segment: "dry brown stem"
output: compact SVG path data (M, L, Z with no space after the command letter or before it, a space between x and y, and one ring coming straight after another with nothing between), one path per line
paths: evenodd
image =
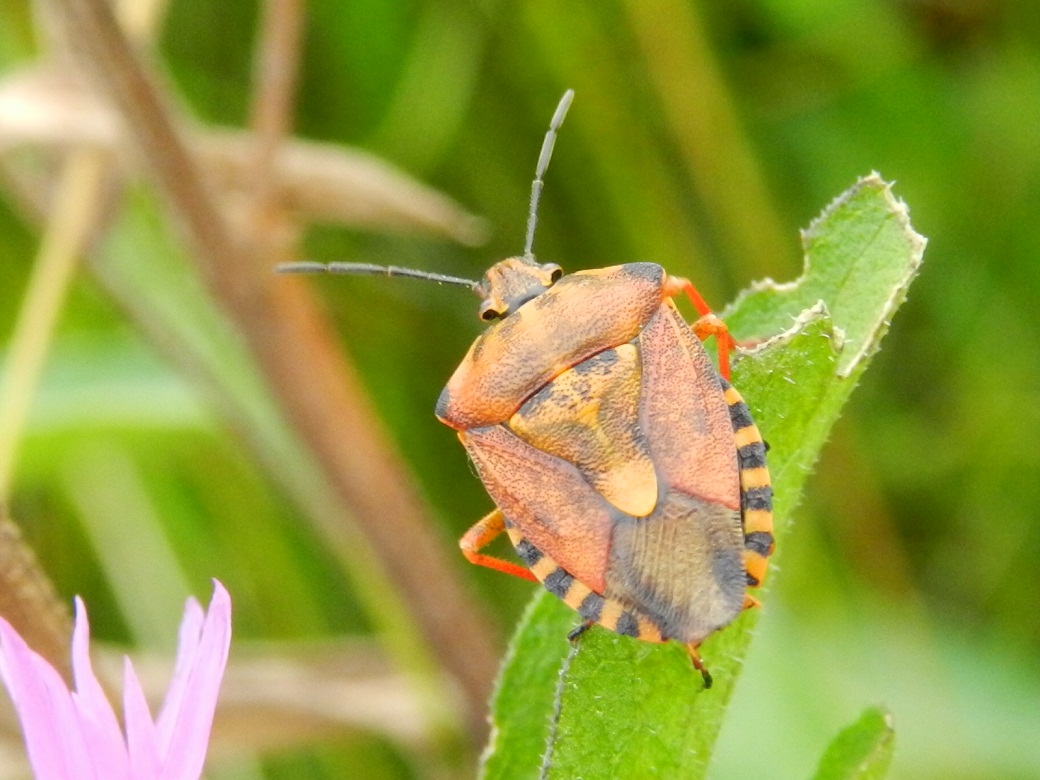
M185 236L212 292L237 324L284 411L323 466L328 479L358 521L407 601L418 625L444 667L461 683L473 731L483 730L483 709L496 669L496 649L480 607L464 587L404 464L392 447L320 307L304 283L272 276L267 262L250 253L232 231L188 150L170 108L116 23L105 0L49 0L65 26L67 38L98 87L115 104L138 151Z

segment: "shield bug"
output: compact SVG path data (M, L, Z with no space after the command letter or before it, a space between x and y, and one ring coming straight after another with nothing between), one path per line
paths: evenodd
M436 416L456 431L496 507L459 540L464 556L473 563L541 583L583 618L572 639L594 624L647 642L681 641L708 687L712 680L696 650L702 641L757 601L746 592L762 583L773 546L771 484L765 460L766 448L745 402L729 382L729 356L735 345L727 329L688 280L669 274L657 263L637 262L564 275L558 264L537 262L532 251L538 202L555 139L574 93L568 91L560 102L544 140L533 183L524 254L495 263L479 282L407 269L351 263L289 263L278 271L386 274L468 286L482 299L478 315L492 324L475 341L436 402ZM524 565L480 552L505 531ZM672 299L685 295L699 315L691 325L681 316ZM717 341L717 370L701 343L711 336Z

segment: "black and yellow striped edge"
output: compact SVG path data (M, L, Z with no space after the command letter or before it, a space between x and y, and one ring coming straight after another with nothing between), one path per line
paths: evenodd
M551 558L532 544L514 527L507 526L507 532L520 558L543 585L554 595L577 612L586 622L598 624L614 632L649 642L662 642L666 640L657 625L646 616L623 605L617 601L598 594L560 566Z
M724 394L728 407L733 428L738 460L741 496L741 508L745 545L744 561L749 588L761 586L767 569L768 559L774 548L772 497L771 481L766 462L766 446L745 402L739 392L725 380L721 379Z

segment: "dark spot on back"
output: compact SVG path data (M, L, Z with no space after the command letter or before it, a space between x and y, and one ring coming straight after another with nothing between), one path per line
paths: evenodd
M592 356L574 366L574 370L577 374L582 375L608 369L618 361L617 353L615 349L607 349Z
M573 576L569 574L561 568L557 567L543 580L543 585L554 595L562 600L570 588L574 581Z
M660 285L663 281L664 275L664 271L663 267L655 263L645 262L636 262L624 264L620 267L621 274L638 279L650 281Z
M619 634L634 637L638 637L640 633L638 623L632 614L626 611L622 613L618 620L615 631Z
M771 553L774 543L774 538L772 533L761 531L757 531L749 533L745 537L745 547L749 550L758 554L764 557L768 557Z
M533 568L541 559L544 555L537 548L526 539L522 539L516 544L515 548L519 556L528 568Z
M754 421L745 402L739 402L729 406L729 412L733 428L736 431L754 425Z
M737 451L739 466L742 469L750 469L762 467L766 465L765 454L765 449L761 442L754 442L741 447Z
M742 511L753 510L757 510L772 511L772 500L773 492L770 486L751 488L741 493L741 501Z
M587 621L596 622L599 620L604 602L604 597L594 592L590 592L584 599L578 609L578 613Z

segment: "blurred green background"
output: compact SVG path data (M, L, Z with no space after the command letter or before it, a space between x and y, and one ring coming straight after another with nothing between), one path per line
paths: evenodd
M716 756L713 777L809 777L828 739L869 704L892 710L897 742L893 778L1040 778L1040 455L1040 364L1035 347L1040 287L1040 6L1030 0L739 0L735 2L409 2L307 2L293 134L366 149L487 219L491 239L477 249L418 234L305 224L301 256L403 265L476 278L492 261L521 251L531 175L546 123L564 88L577 93L548 176L534 250L570 270L649 259L693 280L717 309L757 278L794 279L801 270L798 230L860 175L877 169L909 205L914 227L930 239L923 272L826 449L793 525L781 534L779 568ZM71 285L18 456L8 508L64 597L84 595L102 639L149 644L172 634L184 592L208 595L207 577L220 577L234 596L237 641L366 636L373 626L356 591L267 469L248 452L211 393L161 341L162 318L141 321L86 270ZM453 436L431 416L439 390L479 330L475 299L463 291L404 281L315 278L318 290L374 404L436 513L446 548L491 505ZM260 7L240 0L171 0L153 60L191 115L202 125L246 126ZM377 729L345 729L312 750L297 746L243 767L231 759L213 777L427 777L420 754ZM178 287L164 270L183 249L145 180L137 178L110 217L104 251L125 261L151 301ZM7 195L0 195L0 348L13 329L41 234ZM44 55L28 3L0 2L0 78ZM470 567L459 556L457 567L506 637L532 586ZM145 552L131 564L112 538Z

